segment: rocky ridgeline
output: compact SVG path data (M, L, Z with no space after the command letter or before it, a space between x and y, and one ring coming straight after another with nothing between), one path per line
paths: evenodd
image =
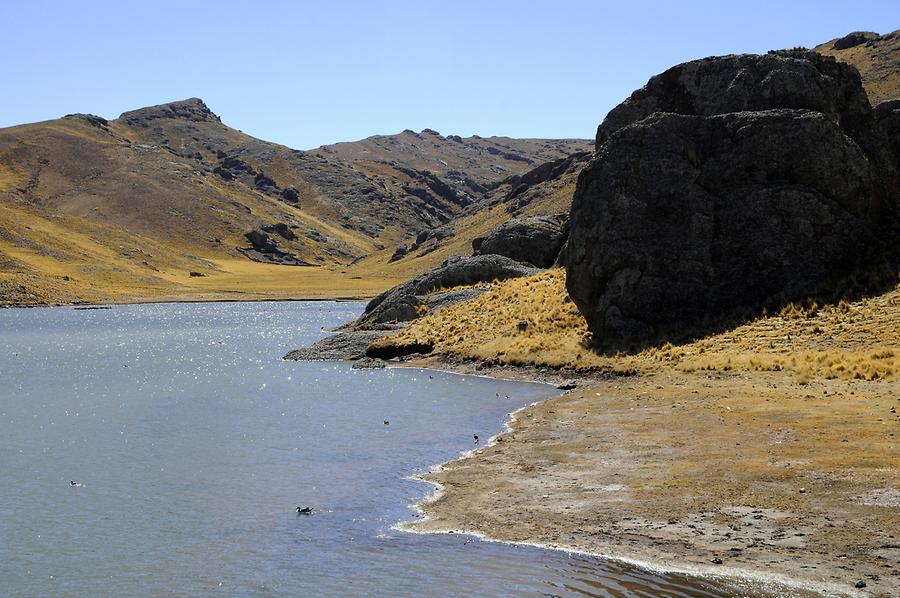
M154 120L165 119L177 119L192 122L221 122L220 117L213 113L205 103L200 98L190 98L188 99L126 112L120 116L120 120L129 125L148 128Z
M596 341L606 347L630 346L680 334L747 308L759 308L772 302L803 299L867 269L884 256L879 247L896 246L897 160L885 129L896 139L897 106L872 110L855 67L809 52L779 52L763 56L747 55L712 58L685 63L656 76L610 113L597 130L596 155L580 176L570 215L570 236L566 260L568 292L586 318Z

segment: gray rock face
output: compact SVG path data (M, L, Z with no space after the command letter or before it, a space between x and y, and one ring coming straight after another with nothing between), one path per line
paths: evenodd
M791 52L785 51L764 55L738 55L708 58L678 65L650 79L648 83L611 111L597 129L596 150L617 130L658 112L705 116L744 111L756 111L787 108L811 110L822 113L837 124L880 168L891 168L892 157L887 151L885 135L878 126L857 70L852 66L812 52ZM894 202L897 190L895 186L889 189L875 189L881 202L889 195Z
M495 229L482 239L477 239L473 245L476 255L487 255L492 254L501 255L520 262L528 263L540 268L550 267L557 257L567 235L564 218L544 216L511 219Z
M481 287L473 287L469 288L455 290L432 294L428 298L427 304L429 312L433 312L455 304L471 300L483 294L488 289Z
M148 127L150 122L163 118L180 119L188 121L199 122L211 121L220 122L220 118L212 112L204 102L197 97L188 99L140 109L123 113L119 117L130 125Z
M767 55L735 55L702 59L677 65L650 79L647 84L609 112L597 131L596 150L618 129L644 118L655 112L666 112L689 115L707 116L741 111L786 108L808 109L829 114L839 121L857 118L869 110L868 101L855 68L830 58L807 52L787 52Z
M890 143L894 156L894 163L896 168L900 169L900 99L882 102L875 107L876 117L880 127L885 134Z
M424 305L423 297L428 293L440 289L502 280L537 273L537 269L499 255L484 255L465 258L461 257L452 258L439 267L395 287L373 299L367 306L363 314L356 322L358 328L391 321L403 322L415 319Z
M877 226L897 210L896 176L883 132L879 130L854 69L816 58L807 60L791 56L733 56L679 65L657 77L611 112L598 131L598 153L580 176L572 207L566 258L568 291L587 320L597 343L609 347L629 346L668 337L745 308L757 308L773 299L799 299L857 271L880 232Z
M346 361L360 359L365 357L368 346L375 340L391 332L388 328L387 330L355 330L336 333L321 340L308 347L295 350L285 355L284 359L297 361L304 360L339 360Z

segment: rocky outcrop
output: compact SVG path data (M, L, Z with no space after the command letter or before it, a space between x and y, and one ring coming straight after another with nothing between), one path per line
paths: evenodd
M406 245L402 244L403 245L399 245L389 259L387 263L392 263L399 260L408 255L409 251Z
M499 184L510 186L505 199L513 199L531 187L560 177L576 165L579 170L591 155L587 152L580 152L549 162L544 163L521 175L512 175Z
M295 187L288 186L283 189L280 194L282 198L285 202L293 204L299 208L300 202L299 194Z
M199 98L192 98L185 100L177 101L127 112L120 115L119 119L131 126L148 127L152 121L163 119L176 119L193 122L221 122L220 118L212 112L206 104Z
M284 239L292 241L297 239L297 236L289 226L282 222L272 224L263 225L262 230L268 233L273 233L278 235Z
M69 114L64 116L63 118L70 119L76 119L81 120L94 127L106 129L109 123L107 119L96 115L76 113L77 114Z
M654 78L611 113L598 129L598 153L581 175L573 201L566 259L568 292L586 318L597 343L610 347L640 344L683 332L744 308L757 308L773 300L801 298L858 271L881 233L877 227L897 209L896 177L889 150L853 68L813 54L791 53L784 55L722 57L682 64Z
M250 244L251 248L237 248L242 254L254 261L284 265L301 266L309 266L313 265L284 250L279 246L278 241L270 237L268 233L274 233L287 240L293 240L297 238L291 229L283 222L270 225L263 225L262 230L254 229L247 232L243 235Z
M567 228L565 224L565 216L537 216L511 219L490 232L486 237L473 240L473 249L476 255L486 255L493 254L500 255L541 268L548 268L554 263L567 236Z
M753 55L738 55L703 59L678 65L650 79L647 84L610 112L598 128L596 139L597 151L614 131L658 112L705 116L745 111L756 111L785 108L810 110L822 113L835 123L882 168L891 161L885 150L886 137L878 127L858 72L853 66L813 52L800 51L796 52L784 51L761 56ZM878 189L880 196L888 193Z
M842 50L854 47L868 42L877 40L881 37L878 33L872 32L853 32L845 36L834 41L832 48L834 50Z
M386 322L396 321L401 322L413 320L427 308L425 297L428 293L445 288L497 281L537 273L536 269L499 255L483 255L470 257L456 257L446 261L439 267L391 289L370 301L365 310L356 323L357 329Z
M325 360L329 361L340 360L355 360L365 357L368 346L375 340L391 332L390 328L382 330L355 330L336 333L325 338L308 347L294 350L285 355L283 359L296 361L305 360Z

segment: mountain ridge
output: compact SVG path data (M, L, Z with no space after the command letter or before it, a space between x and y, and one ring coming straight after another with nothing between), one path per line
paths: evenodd
M91 114L70 114L62 118L0 129L0 205L6 216L0 223L0 290L0 302L19 303L125 300L160 295L263 297L315 296L317 287L355 296L369 296L407 273L397 266L370 276L345 271L354 263L399 241L443 225L504 178L526 170L539 161L588 144L588 140L556 142L503 140L513 158L504 158L493 139L474 138L465 143L427 133L430 142L413 155L379 156L353 162L328 149L303 151L260 140L229 127L198 97L127 111L113 121ZM251 282L249 257L267 267L306 263L323 267L322 273L273 271ZM423 146L407 133L377 139ZM448 163L472 169L468 172L439 165L444 154ZM349 141L340 151L355 147Z

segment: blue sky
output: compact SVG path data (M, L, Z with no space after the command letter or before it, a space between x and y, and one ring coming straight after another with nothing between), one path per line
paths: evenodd
M0 42L6 79L0 98L0 126L50 119L72 112L88 112L111 118L126 110L194 96L203 98L225 123L258 137L302 149L379 134L430 127L444 134L590 138L607 111L656 73L685 60L726 53L757 52L797 45L812 46L855 30L891 31L900 27L900 4L897 0L708 2L466 1L296 1L138 2L3 0Z

